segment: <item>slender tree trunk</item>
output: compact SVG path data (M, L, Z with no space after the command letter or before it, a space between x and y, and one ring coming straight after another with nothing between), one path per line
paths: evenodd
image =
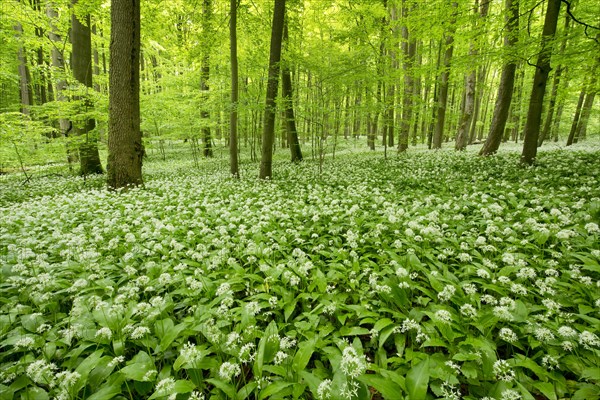
M398 151L403 152L408 149L408 143L410 135L410 129L412 120L413 108L414 84L414 73L413 69L415 61L416 49L416 39L410 34L406 20L408 17L409 12L406 4L406 0L402 1L402 15L404 22L401 29L402 35L402 46L403 55L404 87L402 109L402 118L400 128Z
M109 78L109 124L107 178L108 187L114 189L125 188L142 184L142 164L144 151L140 126L139 83L140 25L140 5L139 0L112 0L111 5L110 73Z
M503 68L494 111L492 122L488 136L479 154L483 156L491 155L496 153L503 138L511 104L515 78L516 64L515 60L510 60L505 64ZM519 4L518 0L506 0L506 9L508 14L506 28L505 49L512 49L516 44L518 40L518 32Z
M83 24L73 12L71 19L72 64L73 74L76 80L87 88L92 90L92 61L91 38L90 15L85 15ZM95 127L95 119L85 117L81 120L72 122L75 135L85 137L79 145L80 175L99 174L103 173L103 171L100 159L96 135L93 131ZM87 95L75 99L80 100L85 111L94 107ZM73 7L77 6L77 0L73 0Z
M557 68L554 75L552 89L550 97L548 109L544 126L538 141L538 147L542 146L543 142L550 134L556 101L558 90L563 69L564 69L564 65L560 64ZM564 54L565 52L567 41L570 18L567 14L565 17L565 23L562 42L561 43L559 54Z
M33 97L31 85L31 78L27 62L26 54L23 45L20 45L18 49L18 55L19 67L18 67L20 86L21 112L26 115L30 115L30 108L33 104ZM21 24L17 22L14 27L18 40L21 40L23 33L23 29Z
M582 108L586 94L585 90L581 90L580 94L574 115L569 135L567 141L566 146L571 146L574 142L575 136L579 122Z
M51 58L53 74L56 76L56 83L54 91L56 100L60 102L64 102L67 100L64 94L67 87L67 83L64 76L65 72L64 67L63 55L59 47L62 41L60 36L56 34L57 29L54 24L58 14L53 7L53 4L47 3L46 14L50 22L51 31L47 34L53 44L51 52ZM62 116L59 116L58 121L59 136L66 136L70 125L68 120ZM76 157L69 145L67 145L67 160L70 164L74 162Z
M230 157L230 173L234 178L239 178L238 153L238 112L239 90L238 65L237 48L237 14L238 0L230 0L230 51L231 73L231 100L230 123L229 145Z
M595 97L596 93L593 88L587 93L582 109L581 114L575 135L574 140L575 143L580 140L584 140L586 138L587 126L591 112Z
M272 176L272 157L274 137L274 132L276 109L276 99L278 88L278 79L279 75L283 32L284 21L285 17L285 0L275 0L271 34L270 53L265 108L265 112L262 139L262 152L259 177L261 179L270 179Z
M525 133L523 149L521 159L521 164L531 165L534 163L537 153L537 145L539 134L541 119L543 101L547 82L548 75L550 71L551 41L555 34L560 8L561 0L548 0L548 2L542 35L541 51L538 57L531 95L525 128Z
M454 34L456 30L456 10L458 6L458 2L452 2L452 16L450 22L450 26L445 36L445 50L439 86L439 93L437 109L437 116L435 128L432 141L432 149L441 149L444 134L444 130L446 111L448 96L448 89L451 63L454 46Z
M205 35L205 39L202 50L203 52L201 62L201 78L200 87L201 97L207 102L209 95L210 61L210 52L211 48L210 43L212 36L212 5L211 0L203 0L203 34ZM207 106L203 106L200 115L203 125L202 129L203 147L203 153L204 157L213 157L211 130L209 125L210 113Z
M475 100L476 78L476 68L472 68L466 80L465 86L464 107L459 123L455 144L455 150L465 150L468 143L469 137L469 129L471 125L473 114ZM475 39L474 38L470 45L469 55L472 60L476 59L479 53L479 49ZM479 0L475 0L475 5L474 9L477 14L479 14ZM473 24L473 31L475 31L477 27L475 21Z
M284 62L282 66L282 95L284 102L285 109L284 112L284 120L287 133L288 142L290 149L292 162L299 162L303 160L302 152L299 141L294 112L293 103L293 88L290 69L288 64ZM289 39L287 21L284 22L283 37L283 42L286 47Z

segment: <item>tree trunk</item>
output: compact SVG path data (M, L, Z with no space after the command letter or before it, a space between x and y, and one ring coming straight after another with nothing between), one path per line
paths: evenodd
M469 140L469 129L471 125L473 114L475 100L476 78L476 69L472 68L466 80L465 87L464 108L459 123L455 144L455 150L465 150ZM478 56L479 52L479 45L476 43L477 39L473 39L470 45L469 55L471 59L475 60ZM477 14L479 13L479 0L475 0L475 5L474 9ZM477 26L475 21L473 24L473 29L475 32Z
M201 68L200 87L201 96L204 100L205 104L208 100L209 94L210 62L210 52L211 48L210 43L212 39L212 5L211 0L203 0L203 18L202 22L203 30L203 34L205 38L202 48ZM202 129L203 147L203 153L204 157L213 157L211 130L209 124L210 114L206 105L204 105L200 113L201 120L203 125Z
M290 148L292 162L299 162L303 160L303 157L299 141L295 118L293 104L293 88L290 69L288 64L284 62L282 66L282 95L284 102L285 127L287 132L288 143ZM283 42L286 46L288 42L288 32L287 19L284 23L283 34Z
M595 95L596 94L593 88L591 88L591 91L587 93L582 109L581 114L577 128L574 138L574 143L580 140L584 140L586 137L587 126L591 112L594 101Z
M558 90L563 69L564 69L564 65L560 64L557 68L554 75L552 89L550 97L548 109L544 126L538 141L538 147L542 146L543 142L550 134ZM565 17L565 25L561 44L559 54L564 54L565 52L567 41L570 18L567 14Z
M284 19L285 19L285 0L275 0L271 34L269 65L265 107L264 124L262 138L262 152L259 176L260 179L270 179L272 176L272 157L274 137L274 132L276 109L276 99L278 88L278 81L280 65Z
M454 34L456 30L456 10L458 6L458 2L452 2L452 14L450 22L450 26L445 36L445 47L446 49L444 55L441 75L440 75L438 103L437 108L437 116L435 128L432 140L432 149L441 149L444 132L445 119L448 96L448 89L450 72L450 68L454 46Z
M112 0L111 5L110 75L109 80L109 124L107 178L108 187L113 189L124 188L143 184L142 173L142 163L144 151L140 126L139 83L140 23L140 5L139 0Z
M534 163L537 153L537 145L539 134L541 119L543 101L547 82L548 75L550 71L551 41L555 34L560 8L561 0L548 0L548 2L542 35L541 51L538 57L529 106L525 128L525 133L523 149L521 159L521 164L531 165Z
M409 11L406 4L406 0L402 1L402 15L404 22L401 29L402 35L402 46L403 56L404 86L402 108L402 116L399 137L398 151L403 152L407 150L410 133L411 122L413 110L414 82L414 73L413 69L415 61L416 49L416 39L409 33L407 21Z
M488 136L479 154L483 156L491 155L496 153L499 147L503 137L510 108L514 86L516 67L516 62L512 60L505 64L503 68L494 111L492 122ZM506 0L506 8L508 15L507 19L505 43L505 48L510 51L516 44L518 40L519 0Z
M74 78L81 84L90 89L92 88L92 61L91 38L90 16L86 14L84 23L81 22L73 12L71 19L72 67ZM79 147L80 171L80 175L99 174L103 173L102 167L99 154L96 135L93 131L95 127L95 119L84 117L82 120L72 121L74 132L76 136L85 136L85 139L81 140ZM94 107L87 95L75 99L81 101L83 111L87 113L89 109ZM77 0L73 0L73 7L77 5Z
M30 108L33 104L33 98L31 86L31 78L27 62L26 54L23 45L19 45L17 58L18 56L19 65L18 69L20 86L21 112L26 115L30 115ZM16 36L20 42L23 34L22 25L17 21L13 29L16 31Z
M239 89L238 69L237 46L237 12L238 0L230 0L230 51L231 73L231 100L230 123L229 147L230 155L230 172L233 177L239 178L238 153L238 111Z
M566 146L571 146L574 142L575 134L577 130L577 127L579 123L581 112L585 97L586 93L583 89L580 94L574 115L569 135L567 141Z

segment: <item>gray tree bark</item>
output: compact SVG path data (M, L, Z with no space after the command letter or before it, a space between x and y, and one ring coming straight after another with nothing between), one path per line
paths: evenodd
M139 83L140 25L140 5L139 0L111 0L111 24L109 94L109 124L107 178L108 187L112 189L125 188L143 184L142 173L142 163L144 151L140 126Z

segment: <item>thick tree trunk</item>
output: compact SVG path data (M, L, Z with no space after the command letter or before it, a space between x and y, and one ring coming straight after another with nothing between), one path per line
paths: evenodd
M550 71L551 41L555 34L560 8L561 0L548 0L548 2L542 35L541 51L538 57L529 106L525 128L525 133L523 149L521 159L521 164L531 165L534 163L537 153L537 145L539 134L541 119L543 101L547 82L548 75Z
M91 38L90 16L86 14L84 23L81 22L73 12L71 20L72 64L73 75L77 81L88 88L92 89L92 61ZM86 136L79 145L80 175L99 174L103 173L97 142L97 137L93 131L95 127L95 120L91 118L84 118L83 120L77 121L72 121L74 132L76 136ZM83 109L87 112L87 108L94 108L88 96L84 96L76 99L82 101ZM77 5L77 0L73 0L73 6Z
M230 123L229 145L230 157L230 172L233 177L239 178L238 153L238 111L239 89L238 68L237 45L237 12L238 0L230 0L230 51L231 73L231 100Z
M458 6L458 2L452 2L452 15L449 28L445 36L445 51L443 61L442 70L439 81L439 89L437 109L437 115L435 128L432 140L432 149L441 149L444 134L444 130L446 111L448 96L448 89L451 63L454 46L454 34L456 30L456 10Z
M491 126L487 139L479 154L483 156L491 155L496 153L503 138L511 104L514 86L516 67L515 61L511 60L505 64L503 68ZM508 13L506 28L505 47L508 50L514 47L518 40L518 32L519 4L518 0L506 0L506 9Z
M109 80L109 123L107 181L109 188L116 189L143 184L142 173L143 147L140 126L139 86L140 19L140 5L139 0L112 0L111 5L110 73Z
M275 0L271 34L270 51L268 77L266 96L264 122L262 138L262 152L259 176L260 179L270 179L272 176L272 157L274 138L274 132L276 109L276 99L278 88L278 79L279 75L283 32L284 21L285 17L285 0Z
M299 162L303 160L303 157L299 141L295 118L293 104L293 87L291 77L291 73L288 65L285 62L282 66L282 95L284 102L284 116L285 126L287 133L287 137L291 155L291 162ZM283 37L283 41L287 46L288 40L288 33L287 20L284 24Z

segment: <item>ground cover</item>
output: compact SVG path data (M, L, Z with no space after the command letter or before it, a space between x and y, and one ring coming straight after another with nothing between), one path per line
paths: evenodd
M600 197L598 152L553 151L540 154L537 168L519 168L515 152L482 159L470 153L418 152L385 160L379 155L340 155L320 169L310 162L299 165L277 164L275 181L257 182L256 164L243 164L242 181L229 179L226 164L209 162L200 168L177 168L177 162L147 164L145 188L122 193L106 192L100 179L42 178L30 182L31 192L17 190L17 180L5 180L0 208L0 398L33 399L251 398L352 399L592 399L600 397Z

